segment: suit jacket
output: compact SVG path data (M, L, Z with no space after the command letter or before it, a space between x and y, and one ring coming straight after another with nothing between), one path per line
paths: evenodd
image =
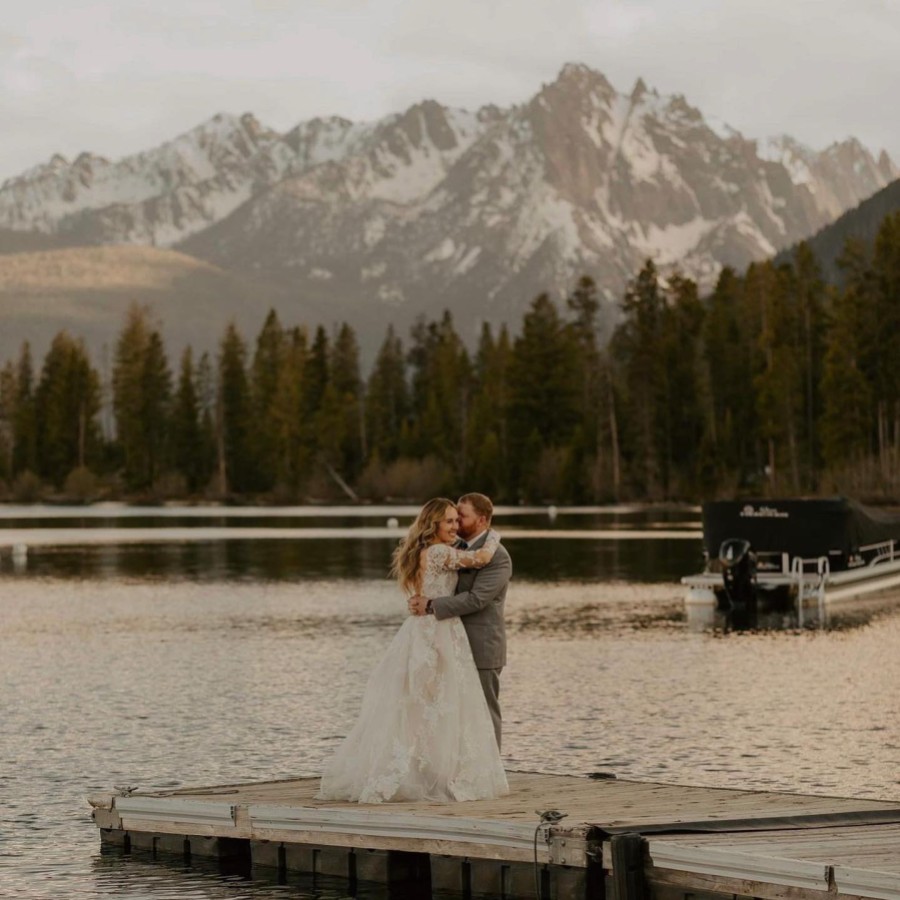
M480 669L490 669L501 668L506 665L506 638L504 618L504 610L508 584L512 574L512 561L502 543L497 549L490 563L480 569L460 569L455 595L432 599L432 609L436 618L442 619L459 616L467 632L476 667ZM470 547L474 550L480 549L486 539L486 534Z

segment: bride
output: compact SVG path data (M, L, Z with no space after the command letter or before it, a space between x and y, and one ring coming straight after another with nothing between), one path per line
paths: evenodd
M439 620L430 615L407 617L369 678L356 724L326 766L317 798L372 803L391 801L458 801L494 798L509 791L489 713L464 626L458 617ZM455 503L442 497L427 501L394 554L391 572L407 595L420 594L433 599L453 593L459 568L482 568L492 559L501 539L491 530L483 548L474 552L455 548L459 518Z

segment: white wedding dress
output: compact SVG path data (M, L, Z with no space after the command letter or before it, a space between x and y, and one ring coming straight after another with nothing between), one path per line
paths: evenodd
M429 615L407 617L368 680L358 721L325 767L318 798L373 803L392 801L461 801L493 798L508 793L507 780L497 746L493 726L463 623L457 617L441 620ZM441 543L427 547L421 594L433 598L452 594L466 553Z

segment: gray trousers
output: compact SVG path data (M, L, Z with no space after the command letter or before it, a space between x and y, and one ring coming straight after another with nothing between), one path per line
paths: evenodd
M493 724L497 743L498 751L501 746L502 721L499 700L499 692L500 684L499 677L503 667L494 669L477 669Z

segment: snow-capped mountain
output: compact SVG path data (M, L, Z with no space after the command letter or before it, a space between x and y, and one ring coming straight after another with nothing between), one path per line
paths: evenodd
M639 81L628 95L617 92L602 75L582 66L566 66L556 81L542 89L530 102L506 111L489 110L459 128L456 162L422 182L417 196L410 178L405 196L387 193L365 137L347 153L285 179L217 225L185 242L185 250L222 265L253 266L311 298L332 297L337 316L363 309L404 324L422 312L433 317L447 306L476 326L483 320L517 322L523 309L541 289L562 295L580 273L592 273L612 303L648 256L664 268L678 266L708 285L724 264L742 266L802 239L897 176L896 168L884 155L879 161L853 139L818 154L785 137L762 148L732 130L713 129L682 97L662 97ZM401 173L408 157L393 154L388 157ZM427 159L425 142L418 152Z
M428 101L376 122L354 123L338 118L312 120L280 135L250 117L219 116L162 146L115 162L84 154L70 164L58 157L7 182L0 189L0 228L41 231L81 243L141 243L175 247L219 265L288 285L298 296L328 303L336 318L383 324L390 318L399 324L452 307L460 318L517 322L523 308L543 289L561 296L581 273L593 275L611 303L648 256L664 268L676 266L707 285L724 264L740 266L804 239L899 176L887 154L877 157L852 138L817 153L786 136L758 143L725 126L711 124L681 96L662 96L639 80L630 93L620 93L599 73L581 65L566 65L556 80L523 105L466 112Z
M354 160L347 186L356 200L369 193L401 204L431 187L478 133L479 117L427 102L373 124L355 124L339 118L311 120L282 135L264 127L249 113L239 117L223 114L154 149L114 162L84 152L70 163L60 156L5 182L0 191L0 227L57 234L85 244L128 243L171 246L217 222L282 179L330 162Z

